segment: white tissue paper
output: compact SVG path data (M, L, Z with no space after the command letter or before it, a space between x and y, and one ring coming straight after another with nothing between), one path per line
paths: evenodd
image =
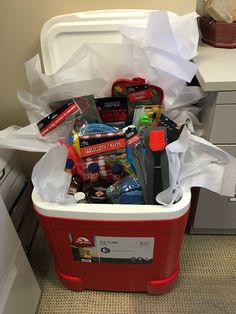
M189 105L194 104L207 95L198 87L187 86L185 82L190 82L197 71L197 66L190 61L196 54L198 42L197 13L192 13L180 17L173 13L162 11L150 12L146 28L127 26L122 26L120 30L123 37L123 44L85 44L76 51L67 62L55 73L51 75L46 75L42 73L39 55L34 57L25 64L27 76L30 87L30 93L18 91L18 97L26 112L31 123L48 114L48 103L54 99L67 99L71 97L93 94L97 97L110 96L112 82L118 78L124 78L143 77L146 81L164 88L164 112L171 117L171 111L175 107L175 114L179 114L179 122L186 123L185 116L181 115L182 111L189 112ZM186 117L195 124L196 118L192 121L193 112Z
M1 131L0 132L0 147L5 148L11 149L15 149L27 151L40 152L47 152L51 147L55 146L55 142L47 142L46 139L41 136L39 136L39 131L36 125L32 124L25 127L21 128L18 126L12 126Z
M183 193L188 191L189 193L191 187L201 187L206 188L221 195L230 196L234 196L236 189L236 158L217 147L200 137L193 135L184 127L178 140L167 145L166 150L169 162L170 184L169 188L159 193L156 198L156 201L164 205L170 205L179 200Z
M66 147L64 145L60 145L50 149L38 162L34 167L32 174L32 180L34 187L37 192L42 198L45 202L54 202L63 204L70 203L75 203L74 197L68 194L68 189L70 185L71 179L71 175L67 172L64 171L68 152Z
M51 148L56 146L59 140L64 141L69 136L70 132L73 127L73 120L67 121L59 126L48 134L44 136L41 135L37 126L36 123L31 123L30 125L23 127L16 126L12 126L1 131L0 132L0 147L5 148L12 149L16 149L25 151L36 152L47 152Z

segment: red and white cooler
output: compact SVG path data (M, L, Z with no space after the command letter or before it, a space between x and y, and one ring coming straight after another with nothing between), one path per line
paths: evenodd
M33 204L41 226L45 234L55 261L55 269L62 283L68 288L79 291L86 289L90 289L114 291L145 291L151 294L162 294L168 292L173 286L179 274L179 257L190 206L191 194L186 192L178 203L168 207L157 205L78 204L62 205L43 201L34 189L32 196ZM145 25L149 11L141 10L114 10L112 11L98 11L72 14L55 17L49 20L44 26L41 33L41 45L45 74L53 74L84 42L101 42L114 43L121 42L121 36L119 32L120 25L124 24Z
M34 190L32 196L35 210L52 252L55 263L55 269L60 279L66 287L75 290L92 289L114 291L146 291L151 294L160 294L168 292L173 286L179 274L179 257L189 210L191 197L190 193L184 194L179 202L169 207L157 205L127 205L105 204L84 204L62 205L44 202Z

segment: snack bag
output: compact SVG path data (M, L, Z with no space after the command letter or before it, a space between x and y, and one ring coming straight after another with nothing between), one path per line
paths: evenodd
M142 190L137 177L132 176L128 176L111 185L106 189L106 193L108 197L112 202L112 203L119 204L144 204L144 202Z

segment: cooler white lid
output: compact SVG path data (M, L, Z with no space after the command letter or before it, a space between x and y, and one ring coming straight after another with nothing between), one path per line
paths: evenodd
M95 11L74 13L70 14L53 17L44 24L41 33L41 48L45 74L53 74L63 65L67 62L74 52L85 43L120 43L122 38L119 29L121 25L146 26L148 15L152 10L106 10L104 11Z

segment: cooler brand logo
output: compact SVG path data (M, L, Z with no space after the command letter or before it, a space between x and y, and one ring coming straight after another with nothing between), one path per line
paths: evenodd
M79 237L76 239L76 243L82 245L80 244L87 245L91 245L92 243L90 240L84 237Z

